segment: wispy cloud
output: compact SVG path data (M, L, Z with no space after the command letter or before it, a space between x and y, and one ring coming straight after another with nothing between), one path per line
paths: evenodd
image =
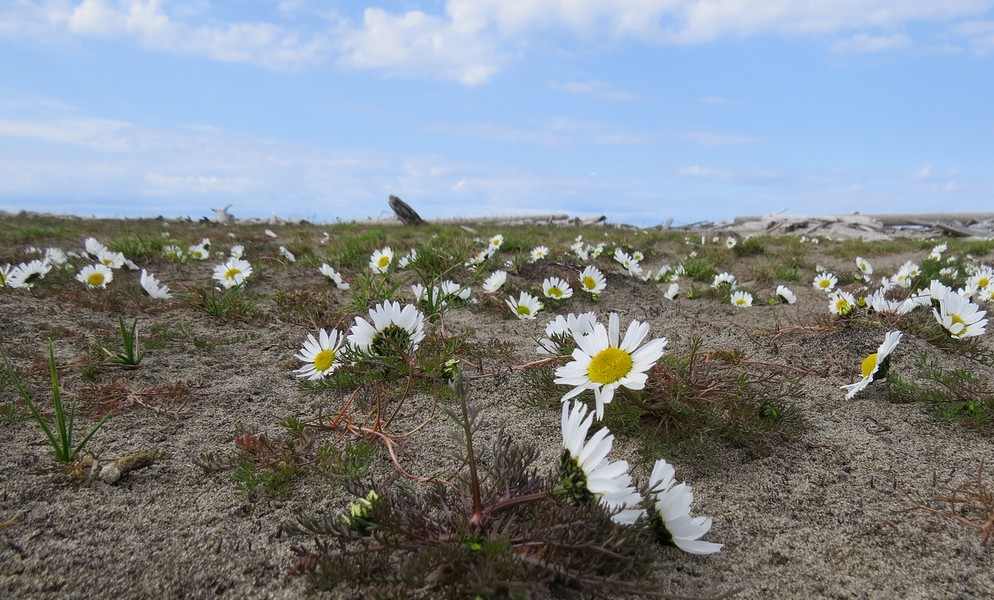
M697 145L707 147L720 147L746 145L754 144L760 141L759 138L748 136L709 132L698 131L684 133L681 137L685 140Z
M552 81L548 82L547 87L551 90L589 96L602 100L623 101L633 100L639 97L635 94L619 90L612 84L608 82L592 80L586 81Z
M907 48L913 45L912 39L907 34L899 33L884 35L875 35L864 33L860 33L838 41L831 46L831 50L837 53L860 54L897 50Z
M585 145L641 145L654 143L659 140L656 134L648 132L634 132L616 128L602 122L561 117L542 122L530 127L525 127L487 123L476 123L456 125L450 124L437 124L427 128L431 131L527 145L554 147L571 147Z
M695 165L678 168L677 173L684 177L740 184L769 184L785 180L785 175L774 171L762 170L736 170L718 169Z

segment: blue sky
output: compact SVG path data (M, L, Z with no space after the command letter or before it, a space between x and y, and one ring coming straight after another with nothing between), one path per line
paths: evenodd
M229 203L236 217L298 217L318 221L386 216L388 194L403 197L427 218L560 212L649 226L673 217L677 224L786 210L796 214L994 210L994 0L424 0L361 2L326 0L5 0L0 3L0 208L104 216L204 216Z

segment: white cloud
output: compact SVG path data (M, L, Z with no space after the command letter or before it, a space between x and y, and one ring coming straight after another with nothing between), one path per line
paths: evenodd
M738 171L705 167L694 165L677 169L677 174L685 177L737 184L747 184L751 185L762 184L769 184L784 181L785 175L776 172L765 170L742 170Z
M573 147L587 145L637 145L650 144L657 141L658 136L650 132L634 132L617 129L606 123L561 117L551 119L527 128L486 123L466 124L462 125L438 124L429 128L432 131L527 145L554 147Z
M38 141L71 144L103 151L128 151L135 147L134 130L130 123L117 120L89 118L60 118L49 121L0 120L0 138L5 137L23 138Z
M912 46L912 40L908 35L901 33L886 35L872 35L864 33L860 33L839 41L832 45L831 50L838 53L860 54L896 50Z
M975 53L981 56L985 56L994 51L994 21L988 20L973 20L961 24L954 28L954 31L967 39L970 49Z

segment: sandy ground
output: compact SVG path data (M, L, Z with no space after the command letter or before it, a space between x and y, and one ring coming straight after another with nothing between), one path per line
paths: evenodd
M848 402L838 386L852 381L862 358L879 344L885 329L865 326L828 334L794 333L769 343L779 328L808 323L827 312L824 296L809 287L810 275L794 285L799 304L738 309L711 299L665 301L664 288L626 278L615 269L600 303L577 297L567 307L572 312L595 310L603 321L611 311L650 323L653 336L667 336L671 352L685 351L693 335L702 336L704 349L741 349L752 359L802 367L817 374L803 377L804 393L796 404L808 425L796 441L776 444L762 457L727 449L717 462L688 456L676 461L677 476L694 484L696 514L712 515L715 525L705 539L725 544L723 552L703 558L670 548L659 549L654 571L659 590L695 596L742 587L739 598L994 598L991 550L973 529L920 512L894 512L909 505L904 492L929 500L976 475L980 458L994 462L994 440L961 424L941 422L919 404L891 404L875 385ZM302 389L290 370L299 365L293 358L309 328L278 317L269 294L282 284L328 286L315 269L268 269L254 284L267 317L258 322L225 321L199 314L177 300L161 303L138 297L122 311L141 325L183 323L192 338L174 340L152 351L135 371L101 370L98 383L121 377L138 387L183 380L200 386L179 419L139 407L114 415L87 447L101 461L140 451L159 450L169 457L112 485L69 475L53 465L51 450L33 421L0 422L0 522L10 519L0 532L0 596L7 598L297 598L307 593L306 580L287 576L293 545L306 542L283 531L298 516L342 512L351 498L340 484L310 475L289 494L274 498L237 492L230 472L205 473L193 460L204 451L230 455L236 435L245 430L278 433L280 421L339 409L344 394ZM112 336L120 311L99 301L79 302L65 290L79 284L67 277L56 287L43 280L31 293L0 289L0 341L43 399L45 337L53 337L67 398L83 403L80 366L97 340ZM553 465L560 451L559 405L527 402L528 385L519 373L475 381L471 396L484 407L488 433L501 428L542 447L542 460ZM451 333L474 329L474 340L507 342L515 349L504 365L534 361L534 344L551 315L523 322L492 311L463 308L450 311L445 322ZM448 466L441 448L451 445L443 418L415 434L402 449L401 462L412 474L431 474ZM890 368L912 369L912 351L923 351L947 364L967 367L990 380L990 369L961 357L947 356L923 340L907 335ZM165 283L209 277L210 265L160 265L154 270ZM628 458L640 480L649 474L633 440L618 437L613 458ZM387 477L392 467L381 447L370 468L372 476ZM825 256L818 262L842 271L849 262ZM17 397L12 385L0 387L5 407ZM414 397L411 408L431 406L427 398ZM195 338L221 341L201 348L190 341ZM541 273L572 272L550 265ZM84 425L94 422L92 411L83 412Z

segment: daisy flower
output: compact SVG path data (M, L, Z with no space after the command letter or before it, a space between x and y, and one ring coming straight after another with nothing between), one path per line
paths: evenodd
M889 357L902 338L902 333L898 331L891 331L886 334L883 342L875 353L869 355L861 362L861 380L854 383L841 386L841 389L847 390L846 399L850 399L857 393L874 381L884 376L889 366Z
M0 287L4 287L6 285L6 281L12 269L11 265L9 263L7 264L0 265Z
M852 293L841 290L837 290L830 295L829 302L829 309L831 313L840 316L846 316L852 312L856 307L856 300Z
M827 293L833 291L837 283L837 279L833 274L826 272L820 272L814 279L812 285L815 289L823 291Z
M374 251L371 256L369 264L370 269L375 273L381 274L386 273L393 260L394 253L390 247L384 247L384 248Z
M722 272L714 277L711 287L716 289L720 287L724 284L728 285L730 289L734 290L737 286L737 281L734 275L726 272Z
M513 314L522 320L528 320L535 319L537 313L543 309L543 303L537 298L526 292L522 291L516 301L513 296L508 298L506 302Z
M158 299L170 299L172 296L168 287L160 283L153 275L146 272L146 270L142 269L139 280L140 284L144 290L150 297Z
M980 310L978 305L957 294L949 294L940 301L938 308L933 308L933 312L936 319L954 338L960 339L968 337L978 336L986 332L986 311Z
M588 265L578 276L582 290L588 293L595 297L599 295L606 287L606 281L601 271L592 265Z
M547 257L549 253L549 249L544 246L539 246L532 249L530 253L530 262L534 263L539 260Z
M507 274L504 270L493 271L490 276L487 277L482 286L483 291L487 293L496 293L506 282L507 278Z
M417 253L416 249L411 248L408 253L401 257L398 261L398 268L406 268L412 263L417 260Z
M543 293L545 297L558 300L572 298L573 291L569 284L560 278L556 277L552 277L544 280L543 285Z
M671 544L688 553L702 555L712 554L721 550L724 545L705 541L699 539L711 529L712 521L710 517L690 517L690 508L694 498L692 487L684 483L675 484L675 469L663 459L658 459L654 465L649 481L649 490L655 497L651 519L651 528L663 544Z
M60 266L66 263L68 259L67 255L61 248L51 247L45 250L44 256L44 260L46 260L54 266Z
M110 267L100 263L84 266L76 276L77 280L85 284L90 288L106 288L106 286L113 278L113 273Z
M492 254L500 249L504 241L504 236L501 234L497 234L489 239L488 246L488 252Z
M539 341L539 347L535 349L538 354L549 355L560 355L567 354L567 349L572 350L575 346L575 337L587 337L593 333L596 322L596 315L592 312L587 312L579 315L569 314L565 317L559 315L548 323L545 330L547 337Z
M885 292L881 287L864 299L866 303L874 312L889 314L900 314L902 303L897 301L889 300L885 297Z
M994 270L987 266L983 266L967 279L966 283L968 287L972 287L976 289L982 289L990 285L994 280Z
M21 263L11 269L5 277L5 285L12 288L16 288L31 289L36 282L45 277L52 267L47 261L39 260L33 260L26 263Z
M873 273L873 269L871 264L864 257L857 256L855 260L855 264L860 272L865 275L869 275Z
M320 273L329 278L336 286L339 290L346 290L350 289L350 284L344 281L341 275L333 268L326 263L323 263L319 268Z
M306 339L300 351L294 356L306 364L300 368L295 370L297 377L315 380L323 378L334 371L341 364L340 350L345 338L337 330L327 331L321 328L316 339L313 334L308 334Z
M284 246L279 246L278 249L279 254L283 256L288 262L293 263L296 261L295 255Z
M471 299L472 289L450 280L445 280L440 285L440 293L442 298L446 299L453 298L465 301L469 301Z
M979 300L989 303L994 301L994 285L990 285L985 287L978 291L977 295Z
M413 305L402 306L399 302L386 301L369 310L370 323L361 317L357 317L348 337L348 343L364 354L375 356L386 356L394 354L398 351L409 353L416 351L425 336L424 327L424 315Z
M89 237L84 242L85 252L90 255L92 258L97 259L101 253L109 252L108 248L93 237Z
M180 247L176 245L171 244L163 247L163 254L167 257L174 260L183 260L183 251Z
M421 302L426 299L427 295L427 289L421 282L416 284L412 284L411 287L412 294L416 302Z
M734 306L742 308L752 306L753 297L749 292L743 291L735 291L730 298L730 303Z
M639 347L649 332L649 325L635 320L631 322L623 339L620 338L620 325L617 313L611 313L608 328L599 322L590 336L574 336L577 347L572 354L573 361L557 369L555 383L576 386L561 398L564 402L589 389L594 389L597 419L603 418L604 405L611 402L616 389L622 386L634 390L642 390L647 379L646 373L663 354L667 340L663 338L657 338Z
M737 241L735 237L730 236L725 240L725 245L727 249L732 249L737 245Z
M783 285L779 285L776 289L776 296L780 298L784 302L788 304L795 304L797 300L796 295L787 287Z
M99 253L97 256L97 261L111 269L117 269L123 267L125 263L125 258L123 253L107 250Z
M209 251L207 246L202 243L189 246L188 251L188 255L195 259L200 260L207 260L209 257Z
M633 485L626 460L611 462L606 458L612 448L614 437L607 428L601 428L587 441L586 435L594 420L583 402L563 403L561 421L561 428L563 439L563 451L560 462L561 484L557 490L576 504L586 504L595 501L613 513L612 518L615 522L629 524L634 522L643 512L636 508L643 500Z
M664 297L669 300L674 300L679 293L680 289L678 283L671 283L664 294Z
M616 248L613 259L618 262L628 271L631 276L640 275L642 271L639 261L632 256L629 255L620 248Z
M243 258L244 250L244 245L238 244L231 247L229 253L229 257L238 259Z
M212 277L214 280L218 281L221 286L227 289L240 285L251 275L253 271L250 263L241 259L231 258L223 263L215 267Z

